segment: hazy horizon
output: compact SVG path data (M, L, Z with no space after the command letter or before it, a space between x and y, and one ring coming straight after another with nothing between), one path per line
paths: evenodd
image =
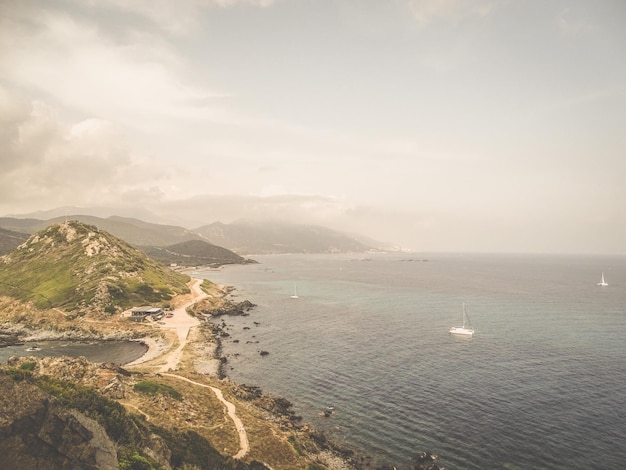
M122 215L193 228L216 221L228 223L241 218L281 219L355 233L423 252L626 253L626 131L626 3L617 0L528 2L519 0L322 0L191 0L182 2L131 0L57 1L27 0L0 3L0 146L0 215L23 214L69 206L118 211Z

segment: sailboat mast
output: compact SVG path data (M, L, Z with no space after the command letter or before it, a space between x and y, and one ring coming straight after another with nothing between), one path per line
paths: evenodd
M466 312L465 309L465 302L463 302L463 306L462 321L462 325L464 329L465 327Z

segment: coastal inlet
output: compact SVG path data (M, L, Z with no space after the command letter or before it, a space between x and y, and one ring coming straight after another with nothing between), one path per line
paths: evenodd
M44 341L20 343L14 344L0 348L0 363L5 363L11 356L57 357L61 356L78 357L85 356L90 362L103 363L113 363L119 365L127 364L143 356L148 351L148 346L141 341L110 341L90 340L64 341L56 340L52 341Z

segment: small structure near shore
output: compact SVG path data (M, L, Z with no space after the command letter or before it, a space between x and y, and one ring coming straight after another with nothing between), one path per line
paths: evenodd
M131 309L131 313L129 318L133 321L143 321L145 318L150 317L154 320L159 320L165 315L162 309L158 307L146 306L136 307Z

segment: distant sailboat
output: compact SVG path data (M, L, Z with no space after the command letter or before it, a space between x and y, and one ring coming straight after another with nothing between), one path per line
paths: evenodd
M601 278L601 282L597 283L598 286L608 286L608 283L606 283L604 277L604 273L602 272Z
M298 299L299 297L297 291L297 285L294 284L294 294L289 297L293 299Z
M474 334L474 330L472 326L465 310L465 303L463 303L462 318L462 326L454 326L450 328L449 333L458 335L462 335L471 336Z

